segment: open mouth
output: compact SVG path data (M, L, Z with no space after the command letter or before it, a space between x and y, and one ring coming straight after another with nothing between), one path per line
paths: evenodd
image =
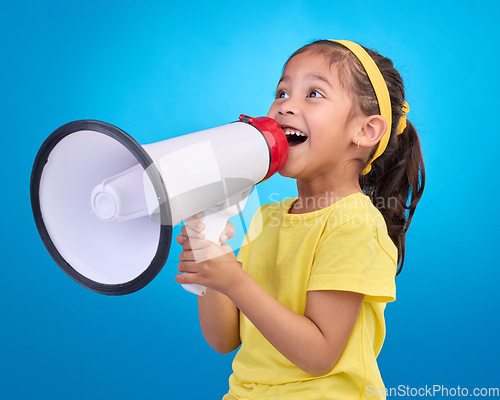
M286 135L289 146L291 147L304 143L308 138L305 133L295 129L284 127L282 128Z

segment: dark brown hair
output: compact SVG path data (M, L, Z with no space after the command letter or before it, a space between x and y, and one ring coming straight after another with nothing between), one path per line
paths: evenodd
M388 87L392 111L392 129L387 147L383 154L373 161L371 171L365 175L360 174L376 151L376 145L368 159L360 160L360 169L359 184L382 214L387 225L388 233L398 250L398 262L399 268L397 274L401 272L405 257L405 237L417 205L422 195L425 184L425 171L419 136L410 120L401 136L396 134L400 119L403 114L402 109L405 98L405 93L402 79L391 60L370 49L363 47L376 63ZM338 64L340 83L353 95L354 105L353 113L360 111L367 115L380 114L378 102L373 88L364 68L359 60L351 51L341 44L327 40L319 40L302 47L293 54L287 62L296 55L308 50L325 55L331 64Z

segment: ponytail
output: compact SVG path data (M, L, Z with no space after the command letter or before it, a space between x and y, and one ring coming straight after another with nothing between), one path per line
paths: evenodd
M373 162L371 172L366 175L360 175L360 184L362 189L371 199L373 203L379 210L383 216L387 225L388 233L398 250L398 274L402 271L405 257L405 238L416 208L417 204L422 196L425 184L425 170L419 137L412 123L407 120L407 125L402 134L394 138L397 142L394 147L388 148L384 154Z

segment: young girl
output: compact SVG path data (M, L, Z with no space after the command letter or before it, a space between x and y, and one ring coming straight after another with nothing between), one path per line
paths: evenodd
M237 259L227 245L219 246L204 239L202 222L195 219L187 223L177 239L182 246L177 282L202 284L209 288L207 294L199 299L199 313L202 330L207 341L218 352L227 353L242 345L234 359L229 392L223 400L248 399L343 399L385 398L383 384L376 361L385 337L384 309L387 302L395 301L395 275L400 272L404 261L406 232L424 187L425 175L419 140L413 125L406 120L407 106L401 77L387 58L352 42L320 40L297 50L286 63L268 116L276 120L289 137L289 159L280 174L297 180L298 197L261 207L258 224L253 220ZM193 250L208 261L194 262ZM230 225L223 235L230 236L234 234Z

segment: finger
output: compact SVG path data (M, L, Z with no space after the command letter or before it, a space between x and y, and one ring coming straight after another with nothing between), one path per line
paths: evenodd
M177 243L179 243L182 247L183 251L197 249L202 248L207 246L207 244L204 244L204 239L189 238L189 237L182 235L178 235L176 238Z
M189 243L188 247L189 246L188 250L199 250L204 249L211 246L213 244L211 241L204 239L190 238L188 242Z
M191 262L195 261L193 251L191 250L185 250L179 254L179 261L184 262Z
M187 262L198 263L198 262L206 260L208 258L204 255L205 249L200 249L202 250L188 250L184 251L179 254L179 260L182 262Z
M201 239L193 239L189 240L186 240L182 245L182 250L185 251L191 250L195 250L197 249L193 249L192 244L191 246L191 241L199 240Z
M192 250L190 241L188 240L187 240L183 243L182 244L182 250L185 251Z
M204 239L205 235L202 233L193 229L190 227L186 225L184 225L181 230L182 235L187 236L185 237L191 238Z
M196 273L198 270L196 263L191 261L182 261L179 263L177 268L179 272L186 273Z
M185 243L189 243L187 236L183 235L177 235L176 238L177 243L183 245Z
M233 224L229 221L228 221L226 225L224 233L230 238L232 238L235 234L235 229Z
M177 274L175 277L176 282L180 284L200 284L200 278L198 274L192 273L186 273L184 274L180 273L182 274Z
M197 263L201 263L204 261L216 258L224 254L232 251L232 249L227 245L224 246L229 250L221 252L221 246L207 240L196 240L194 244L192 249L187 249L179 254L179 260L184 261ZM194 240L191 240L192 243Z
M235 229L233 225L230 221L228 221L224 230L221 235L219 239L221 244L223 244L233 237L234 237L235 233Z
M187 261L198 262L212 257L209 256L210 252L210 245L212 244L210 241L204 240L191 239L187 244L183 245L183 251L179 255L179 261Z
M198 232L203 232L203 231L205 228L205 226L203 222L198 218L194 217L190 217L184 221L186 226Z
M186 236L182 235L178 235L176 238L177 243L179 243L182 247L183 251L191 250L196 249L203 247L203 243L200 243L201 239L190 238ZM193 246L194 243L194 248Z

